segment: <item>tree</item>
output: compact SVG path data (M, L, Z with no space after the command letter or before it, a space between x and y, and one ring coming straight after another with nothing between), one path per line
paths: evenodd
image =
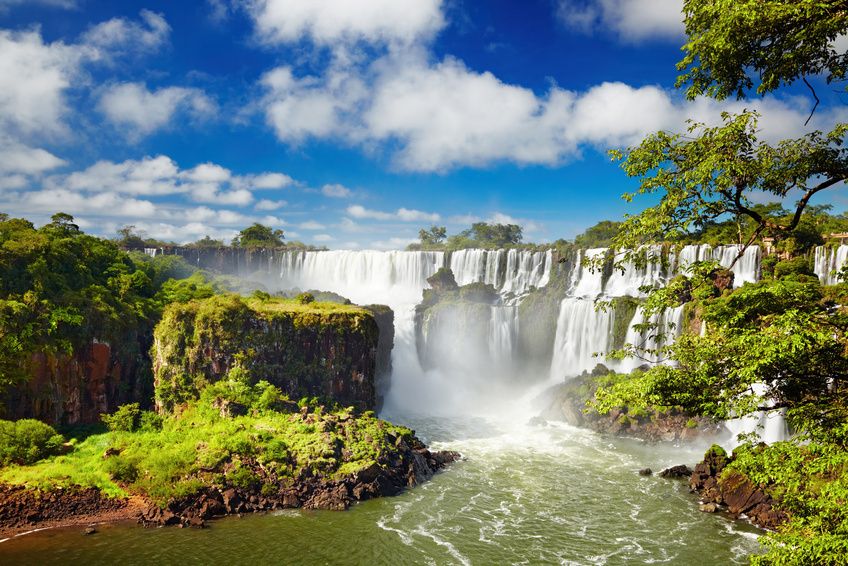
M746 217L754 223L745 243L750 245L758 237L766 235L779 239L789 236L798 226L805 208L814 194L842 183L848 176L848 150L841 145L848 126L839 123L827 135L817 131L797 139L785 140L773 145L760 141L757 134L757 113L747 111L737 115L723 114L723 125L712 127L692 122L686 135L663 132L653 134L626 152L611 151L613 158L621 160L626 175L642 179L636 194L627 194L623 197L630 202L636 195L661 194L660 203L626 219L614 241L616 247L632 250L644 243L684 235L722 217ZM799 197L787 222L753 206L750 199L763 192L781 200Z
M117 230L118 238L117 242L119 246L125 249L142 249L146 247L146 242L136 231L136 227L133 225L125 225Z
M686 87L686 96L691 99L704 94L721 100L731 96L742 98L755 86L757 94L764 94L801 79L813 91L807 80L808 76L823 75L828 83L844 79L848 68L848 54L836 51L834 40L848 32L848 4L843 0L684 0L684 16L688 41L683 47L685 56L677 65L682 72L677 81L677 87Z
M587 229L581 234L576 237L574 243L581 248L593 248L608 247L613 244L613 240L620 230L621 222L604 220Z
M74 217L66 213L59 212L51 216L51 222L43 227L48 230L54 230L67 236L72 236L81 233L78 225L74 223Z
M438 245L444 242L447 236L446 227L431 226L429 230L421 229L419 232L419 239L422 245Z
M206 235L201 239L188 245L189 247L202 248L221 248L226 247L225 243L221 240L213 239L208 235Z
M523 238L523 231L521 226L513 224L490 224L483 222L473 223L470 229L462 232L459 237L471 239L478 245L485 247L496 247L496 248L519 244Z
M284 234L283 230L275 229L255 222L253 225L240 231L238 236L233 239L233 245L237 247L252 248L260 247L264 248L284 247Z

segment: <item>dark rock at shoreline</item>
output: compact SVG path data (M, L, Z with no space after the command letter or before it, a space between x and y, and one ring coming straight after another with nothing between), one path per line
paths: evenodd
M138 522L146 526L177 525L188 527L203 527L208 520L223 516L290 508L337 510L346 510L355 502L383 496L397 495L405 489L429 480L439 470L460 458L457 452L431 452L413 438L412 447L399 437L400 458L380 464L375 463L345 479L303 478L293 484L278 482L276 491L270 492L268 483L248 489L231 486L222 490L212 487L203 490L195 495L171 500L163 507L151 504L139 517Z
M684 465L677 465L665 469L660 472L659 476L663 478L688 478L692 475L693 471L688 466Z
M540 414L540 418L552 421L563 421L571 425L610 435L637 438L653 442L664 441L682 441L715 436L723 429L721 424L709 418L695 416L675 410L664 412L645 412L635 415L616 408L605 414L600 414L593 409L587 407L586 403L593 397L596 386L597 368L595 372L577 377L566 383L552 388L545 393L547 406Z
M46 492L40 492L21 486L0 485L0 530L6 531L31 527L38 525L84 516L121 511L127 508L127 499L106 497L96 488L64 489L60 488Z
M654 473L653 472L651 468L643 468L645 469L640 469L638 473L639 473L640 476L650 476Z
M699 494L702 501L701 511L714 512L720 508L725 509L733 518L747 517L751 523L762 528L774 529L787 520L786 514L777 508L777 502L762 487L755 484L746 476L734 470L729 470L725 473L725 469L732 460L725 452L715 445L706 454L704 460L696 465L689 482L690 490Z

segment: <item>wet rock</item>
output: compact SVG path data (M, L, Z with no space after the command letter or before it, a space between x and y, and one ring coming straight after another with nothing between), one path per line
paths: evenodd
M543 427L548 426L548 422L540 416L535 416L530 418L527 424L530 426Z
M713 513L717 512L718 508L717 504L712 502L707 503L701 503L699 506L699 511L707 513Z
M650 476L654 473L653 472L651 468L643 468L645 469L640 469L638 473L639 473L640 476Z
M688 478L692 475L693 471L688 466L684 465L677 465L665 469L660 472L659 476L663 478Z
M93 526L89 526L84 529L83 533L86 535L92 535L97 533L97 529Z

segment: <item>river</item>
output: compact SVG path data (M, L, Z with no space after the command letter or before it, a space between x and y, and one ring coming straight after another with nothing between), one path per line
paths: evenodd
M345 512L288 510L277 513L221 519L202 530L170 528L147 529L133 525L102 525L96 535L84 536L81 528L43 530L0 544L0 562L7 564L267 564L439 564L608 564L643 564L718 565L747 563L746 554L757 551L756 528L724 516L698 512L697 500L682 481L640 476L638 470L647 466L657 470L669 465L697 461L703 447L678 447L607 438L565 425L535 426L492 418L419 418L386 414L392 420L410 425L435 448L458 450L466 457L429 482L397 496L364 502Z

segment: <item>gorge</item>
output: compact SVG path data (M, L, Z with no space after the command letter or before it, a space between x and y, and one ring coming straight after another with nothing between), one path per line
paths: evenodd
M715 564L744 563L757 548L755 528L717 515L698 513L697 501L682 483L637 475L637 470L697 462L712 439L730 442L736 432L757 429L770 442L787 434L777 415L735 423L708 440L653 444L606 436L558 422L528 422L543 409L538 400L551 387L595 368L599 363L626 373L645 362L630 359L608 360L593 354L651 337L638 329L646 285L666 285L695 260L714 257L727 268L738 253L738 246L713 246L645 247L646 264L591 271L582 258L607 255L604 248L572 251L462 250L453 252L297 251L230 252L231 274L271 292L326 291L360 304L387 303L394 312L394 339L390 377L377 382L375 396L382 399L381 417L416 429L435 449L459 451L466 459L427 483L398 496L367 501L342 514L291 510L216 522L207 535L183 531L139 529L120 525L102 525L103 536L79 540L78 530L53 530L8 541L2 550L17 563L54 563L69 557L95 564L118 552L129 564L161 559L164 551L188 553L200 561L214 560L223 547L259 561L286 553L357 563L402 552L414 562L473 564L504 557L532 562L623 563L638 561ZM759 280L763 251L752 246L733 267L733 286ZM669 341L691 326L690 315L682 305L663 315ZM816 265L822 278L840 266L845 253L839 248L816 250ZM436 294L427 281L447 266L453 274L457 288ZM607 309L595 309L598 298L609 302Z

